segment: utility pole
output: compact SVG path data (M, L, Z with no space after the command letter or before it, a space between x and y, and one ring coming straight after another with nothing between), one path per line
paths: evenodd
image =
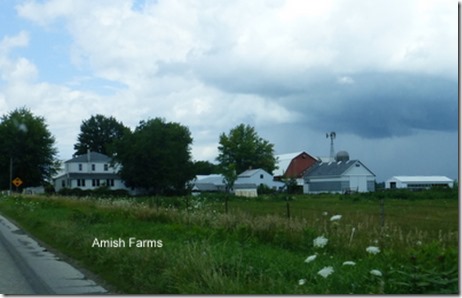
M10 173L9 182L9 193L11 196L12 191L12 187L13 173L13 159L11 155L10 157L10 171L9 175Z

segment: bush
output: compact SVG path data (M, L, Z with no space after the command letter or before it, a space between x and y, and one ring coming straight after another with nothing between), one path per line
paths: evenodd
M340 196L340 199L346 199L354 201L359 201L363 199L370 200L378 200L383 199L387 200L391 199L406 200L453 200L458 199L458 189L436 187L431 189L425 190L396 189L379 190L374 192L360 193L356 193L344 194Z
M269 194L273 194L277 192L273 189L264 184L260 184L257 189L257 190L258 195Z
M130 196L130 195L127 190L122 189L112 190L107 187L103 186L94 190L83 190L79 188L75 188L71 189L67 188L63 188L57 193L62 196L87 197L101 197L105 198L118 197L126 197Z

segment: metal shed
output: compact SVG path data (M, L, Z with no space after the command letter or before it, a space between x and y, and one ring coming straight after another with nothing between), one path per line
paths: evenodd
M444 186L452 188L454 184L453 180L445 176L393 176L385 182L385 189L412 189L416 190L423 189L428 189L432 187L440 187Z

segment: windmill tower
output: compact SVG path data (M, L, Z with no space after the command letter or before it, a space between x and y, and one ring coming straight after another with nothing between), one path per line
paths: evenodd
M336 133L333 131L329 133L326 133L326 138L329 138L329 136L331 140L330 147L330 157L331 161L334 161L334 140L336 137Z

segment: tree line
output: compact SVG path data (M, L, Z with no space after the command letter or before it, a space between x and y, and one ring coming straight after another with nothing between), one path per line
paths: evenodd
M108 155L113 162L121 165L120 175L128 187L138 187L143 188L154 194L181 193L187 191L187 183L197 175L204 175L222 172L231 186L237 175L250 168L261 168L270 173L276 168L276 159L274 155L274 145L260 137L253 126L240 124L230 130L228 134L221 133L218 139L218 155L215 163L204 161L193 161L191 151L193 140L188 127L176 122L169 122L162 118L143 120L132 130L113 117L96 114L81 123L77 141L74 145L74 156L86 154L88 150ZM23 182L22 187L37 186L51 183L60 166L57 156L58 152L55 143L55 138L50 132L44 117L34 115L29 109L22 107L3 115L0 120L0 189L10 188L12 178L19 177Z

